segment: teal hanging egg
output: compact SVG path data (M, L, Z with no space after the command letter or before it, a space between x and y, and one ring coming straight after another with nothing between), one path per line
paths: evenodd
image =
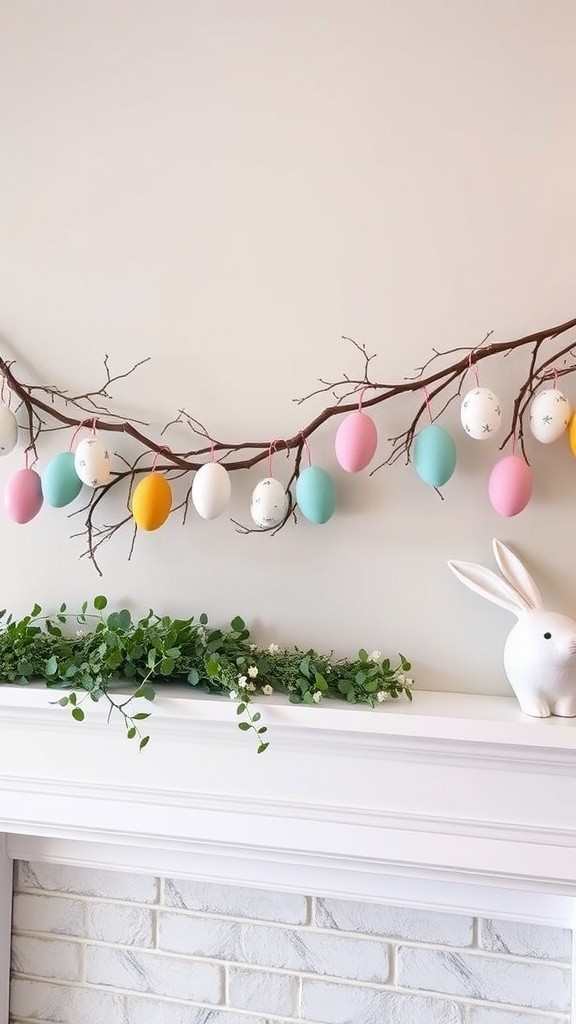
M296 502L303 516L312 522L319 524L324 524L333 516L336 506L336 490L331 477L323 468L316 466L311 466L302 470L297 480L295 490Z
M61 508L72 502L79 494L82 488L82 483L75 470L75 457L73 452L67 451L55 455L46 466L41 478L42 493L45 501L53 507Z
M416 437L412 453L412 462L417 473L424 482L433 487L441 487L448 481L454 472L456 465L456 447L453 438L443 427L434 423L421 430Z

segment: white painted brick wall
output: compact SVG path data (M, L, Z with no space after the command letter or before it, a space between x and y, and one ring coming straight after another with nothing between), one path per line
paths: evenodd
M505 921L473 919L469 917L251 889L61 866L21 863L16 866L13 923L13 967L11 997L11 1024L224 1024L556 1024L570 1024L571 936L568 931Z

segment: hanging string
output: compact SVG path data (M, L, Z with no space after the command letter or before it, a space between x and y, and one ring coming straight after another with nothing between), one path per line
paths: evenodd
M215 443L211 443L210 456L210 462L213 462L212 463L216 461L215 453L215 449L216 447Z
M281 439L277 439L272 441L269 447L268 456L268 476L272 478L272 456L276 449L277 445L284 443Z
M304 449L305 448L308 460L308 464L309 468L312 464L311 459L311 453L310 446L306 438L302 432L301 434L302 440Z
M85 426L91 423L92 425L92 434L95 435L96 433L96 428L97 418L84 419L86 420L81 421L74 431L69 447L69 451L72 451L73 446L77 435L80 430Z
M480 386L478 370L476 362L472 363L472 358L475 350L471 350L468 357L469 370L473 372L475 380L476 386L478 387Z
M358 411L362 413L362 403L364 394L366 390L368 390L369 386L364 386L361 390L359 394L359 400Z
M25 455L25 467L27 470L31 468L29 464L29 455L31 451L34 452L34 459L32 463L33 467L38 460L38 457L34 449L33 445L28 445L25 449L24 453Z
M170 446L166 445L161 445L155 455L153 462L152 469L153 474L156 470L156 466L158 459L163 451L171 452Z
M426 407L430 419L430 423L433 423L433 419L431 410L430 401L428 390L425 384L422 389L424 394L425 407Z

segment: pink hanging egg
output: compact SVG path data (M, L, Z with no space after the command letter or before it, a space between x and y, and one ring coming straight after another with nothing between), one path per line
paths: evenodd
M335 442L335 449L336 457L341 467L349 473L356 473L366 468L374 456L377 445L377 429L372 419L361 410L348 415L341 423L337 431Z
M490 475L488 487L490 501L496 512L503 516L510 517L517 515L526 507L532 495L533 485L533 476L532 471L525 459L517 455L510 455L504 457L497 462Z
M39 512L43 503L43 497L41 479L38 473L32 469L26 468L15 473L7 481L4 492L5 508L10 519L19 524L25 524L34 518Z

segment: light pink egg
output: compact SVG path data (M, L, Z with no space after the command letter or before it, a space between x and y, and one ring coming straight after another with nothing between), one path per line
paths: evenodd
M517 515L526 507L532 495L533 483L533 476L532 471L525 459L517 455L510 455L504 457L497 462L490 475L488 487L490 501L496 512L503 516L510 517Z
M337 459L341 467L347 472L356 473L366 468L374 456L377 445L377 429L372 419L360 410L347 416L341 423L338 429L335 440L335 450Z
M43 496L40 475L35 471L29 468L18 471L9 478L5 487L4 494L5 508L10 519L19 524L25 524L34 518L39 512L43 503Z

